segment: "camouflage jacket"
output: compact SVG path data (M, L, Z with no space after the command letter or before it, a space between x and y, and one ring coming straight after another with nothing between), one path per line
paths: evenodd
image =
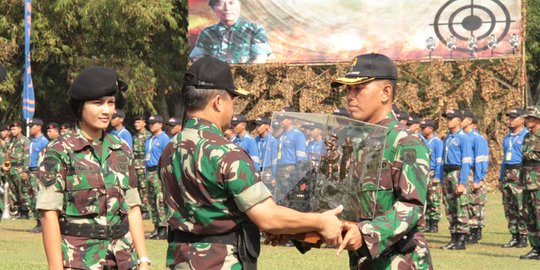
M243 212L271 196L270 192L260 180L259 174L248 154L243 149L227 140L217 126L205 120L197 118L188 118L183 130L167 145L160 161L160 177L163 183L165 201L166 205L165 210L170 229L193 233L199 235L213 235L231 232L239 224L249 219ZM179 243L175 246L170 243L167 255L168 267L174 269L175 265L188 265L194 269L220 269L219 265L226 269L239 263L231 254L232 246L220 244L196 243Z
M429 149L421 140L417 134L410 132L406 126L398 123L393 113L389 112L389 116L377 124L388 127L386 145L383 156L383 162L379 187L375 194L376 202L375 219L362 221L358 225L363 237L364 244L358 252L361 257L367 257L369 265L380 265L377 261L388 260L388 255L380 255L398 248L394 245L411 231L424 222L424 207L426 202L427 186L427 178L429 170ZM417 245L427 251L427 244L422 233L416 233L415 238Z
M126 215L131 206L141 205L137 187L137 181L131 159L131 154L128 146L115 136L104 133L102 140L96 143L88 141L77 127L76 131L59 138L51 145L47 147L39 165L38 177L40 187L37 198L37 209L46 210L60 210L60 218L73 223L79 223L109 225L119 224Z
M29 165L29 146L30 140L26 137L21 134L18 138L12 137L6 146L6 158L9 154L11 165L10 174L18 174L24 171L26 171Z
M134 141L133 143L134 165L136 169L144 169L145 167L144 161L145 159L145 147L146 139L151 135L149 131L143 128L140 132L136 132L133 137Z
M522 181L525 185L528 190L536 190L540 188L540 165L534 164L536 162L540 163L540 129L535 132L530 132L525 135L522 145L523 161L522 174L521 172ZM531 165L526 164L530 162L534 163Z
M194 60L206 56L211 56L228 63L248 63L253 61L257 56L262 55L267 56L271 54L271 50L265 29L261 26L255 23L247 21L240 17L231 27L225 26L221 22L206 28L200 33L194 48L190 54L190 59Z

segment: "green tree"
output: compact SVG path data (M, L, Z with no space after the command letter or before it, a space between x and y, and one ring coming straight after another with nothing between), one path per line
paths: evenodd
M529 100L529 104L536 104L539 102L540 88L540 7L540 0L527 0L526 3L527 10L526 11L526 39L525 43L526 51L526 59L527 73L530 92L531 94Z
M43 0L33 2L32 57L33 79L37 102L36 116L48 119L67 120L65 115L70 115L67 103L67 90L72 79L84 68L93 65L101 65L111 67L118 71L122 79L128 82L129 88L127 92L125 109L133 114L159 113L166 117L181 112L180 103L177 98L181 85L183 74L187 61L187 0L156 0L152 1L136 0L95 0L91 1L71 0ZM9 75L8 80L0 86L0 93L4 100L0 105L0 110L3 120L18 118L21 114L20 95L22 87L22 71L24 64L24 37L23 6L21 0L4 0L0 8L0 14L6 14L0 18L0 61L6 65Z

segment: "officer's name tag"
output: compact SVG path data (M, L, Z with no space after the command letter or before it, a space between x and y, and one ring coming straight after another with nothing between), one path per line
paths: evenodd
M511 161L512 157L512 153L510 152L509 151L506 155L506 161Z

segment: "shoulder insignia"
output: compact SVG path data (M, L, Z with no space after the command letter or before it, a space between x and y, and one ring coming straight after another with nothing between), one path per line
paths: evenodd
M404 149L403 152L402 161L407 164L411 165L415 163L417 158L417 156L416 149Z

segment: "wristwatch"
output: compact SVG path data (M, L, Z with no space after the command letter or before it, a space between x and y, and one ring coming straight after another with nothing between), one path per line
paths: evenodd
M140 266L141 263L148 263L146 264L151 265L151 260L147 257L141 257L141 259L140 257L138 261Z

